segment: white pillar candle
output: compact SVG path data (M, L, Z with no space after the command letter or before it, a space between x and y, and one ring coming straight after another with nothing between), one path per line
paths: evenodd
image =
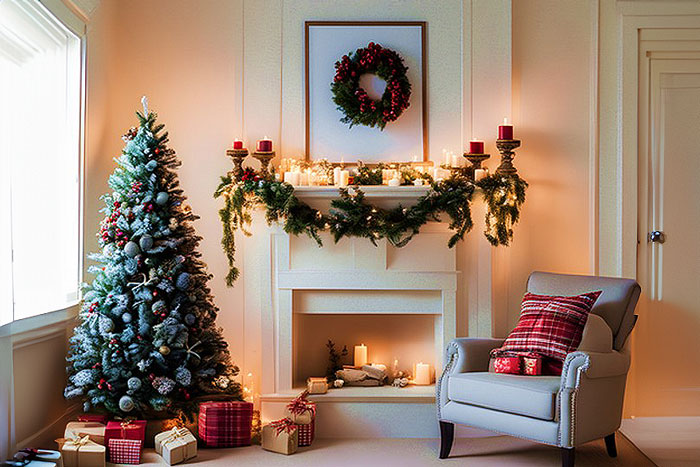
M488 169L476 169L474 173L475 181L479 181L485 178L488 174Z
M309 184L309 174L305 172L301 172L303 173L298 173L299 181L299 185L302 186L308 186Z
M451 165L451 154L445 149L442 150L444 161L444 165L449 166Z
M340 167L335 167L333 170L333 183L335 186L339 186L340 184L341 171Z
M395 177L390 180L389 179L388 186L394 187L396 187L400 186L401 183L399 178L397 177L399 176L395 176Z
M367 364L368 359L367 358L367 347L363 344L354 347L354 366L359 367Z
M285 175L285 182L286 182L294 186L299 186L300 182L300 173L298 172L286 172Z
M451 166L454 167L462 167L464 166L464 162L465 160L463 156L458 154L452 154L451 159Z
M340 183L339 183L341 187L345 187L348 185L349 181L349 171L347 170L341 170L340 175Z
M422 186L423 184L423 179L418 178L413 181L414 186Z
M414 376L413 380L415 385L430 385L432 382L430 365L420 362L415 364L414 371Z

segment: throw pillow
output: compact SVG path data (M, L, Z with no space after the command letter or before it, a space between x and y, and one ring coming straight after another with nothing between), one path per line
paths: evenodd
M541 358L541 374L561 374L561 367L567 354L575 350L580 344L584 327L591 309L602 292L596 291L574 296L551 296L528 293L524 296L521 307L521 315L518 323L501 347L492 351L492 357L508 357L519 356ZM536 370L528 373L537 374Z

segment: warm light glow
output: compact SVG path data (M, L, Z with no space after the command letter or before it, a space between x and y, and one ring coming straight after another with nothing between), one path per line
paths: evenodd
M506 117L504 117L503 121L503 125L507 125L509 124L508 122L508 118Z

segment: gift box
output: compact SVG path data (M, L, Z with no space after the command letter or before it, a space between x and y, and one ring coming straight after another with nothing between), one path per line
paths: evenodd
M108 445L109 453L109 460L111 463L126 464L139 464L140 462L141 452L143 441L135 439L129 439L111 438Z
M325 394L328 389L328 385L326 377L309 377L307 380L307 389L308 393L313 394Z
M100 423L106 425L108 421L108 416L103 414L92 414L88 413L86 414L82 414L78 416L78 422L93 422Z
M316 408L316 404L307 399L309 393L308 391L304 391L287 405L285 409L285 416L290 419L296 424L302 425L311 424L315 418Z
M104 444L109 450L110 440L115 439L119 439L140 440L143 446L147 421L141 420L132 420L130 421L109 421L105 427L104 436Z
M517 356L513 357L496 357L494 360L494 371L497 373L516 374L520 374L520 357Z
M205 402L200 405L198 424L199 438L206 447L230 447L247 446L251 444L251 433L253 410L253 404L249 402L234 401L226 402Z
M56 441L59 445L59 449L63 459L64 467L105 467L106 448L103 446L91 440L87 435L83 437L67 438L57 439Z
M94 422L73 421L68 423L64 431L64 438L68 439L79 438L86 436L88 436L90 440L98 444L105 445L105 424Z
M283 454L288 455L295 453L298 446L298 433L297 426L290 419L286 418L269 423L263 426L262 431L262 448L266 450Z
M160 433L155 436L155 449L158 454L162 456L169 465L173 465L195 457L197 456L197 440L188 429L181 427L176 427L170 430Z
M298 437L298 446L301 447L310 446L314 440L315 432L315 420L312 420L312 422L308 424L295 424L297 429Z

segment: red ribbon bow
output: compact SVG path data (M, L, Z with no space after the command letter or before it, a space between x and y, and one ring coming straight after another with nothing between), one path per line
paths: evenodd
M284 418L276 421L270 422L270 426L272 426L275 430L278 437L282 432L292 433L296 427L296 426L292 420L288 418Z
M287 409L294 415L300 415L306 412L311 412L312 416L315 416L316 406L307 399L308 395L308 391L304 391L287 405Z

